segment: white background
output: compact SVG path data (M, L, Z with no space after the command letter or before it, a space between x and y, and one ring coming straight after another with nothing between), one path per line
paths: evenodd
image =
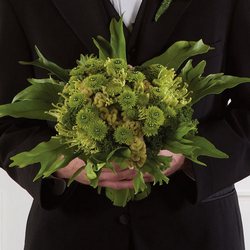
M32 200L28 193L8 177L6 173L0 168L0 250L23 250L24 238L26 222L28 214L31 204ZM242 216L244 224L246 246L246 250L250 250L250 176L236 185L237 187L241 209Z

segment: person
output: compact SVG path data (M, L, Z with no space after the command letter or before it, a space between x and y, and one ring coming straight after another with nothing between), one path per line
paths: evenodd
M194 117L199 119L199 134L207 138L221 150L229 154L229 159L202 158L208 167L191 164L181 155L174 155L166 149L160 153L173 155L172 167L164 173L170 178L169 185L153 185L150 196L140 201L130 201L126 207L115 207L103 194L99 195L96 190L89 186L85 174L80 175L71 186L66 187L65 180L85 163L77 158L49 178L32 181L39 168L39 164L35 164L23 169L9 167L11 156L34 147L37 143L46 140L56 131L43 121L6 117L0 119L0 165L10 176L34 198L27 222L24 250L78 250L82 249L93 250L99 249L122 250L167 250L244 250L242 222L234 183L250 175L250 85L246 83L215 96L211 95L196 104ZM112 17L119 18L119 14L124 13L124 9L119 11L118 1L100 0L71 1L61 0L35 0L31 1L11 0L0 0L0 104L8 103L21 90L28 86L26 79L31 77L42 78L47 76L43 70L18 64L18 60L33 61L36 57L33 45L37 45L45 56L65 68L72 68L80 54L98 53L91 39L99 35L109 38L109 24ZM142 0L131 9L137 14L134 24L130 26L129 17L124 25L127 44L128 62L132 65L139 65L148 59L160 54L175 41L203 39L205 43L216 48L205 55L198 56L193 59L194 63L203 59L207 61L206 74L221 72L233 75L250 76L250 2L246 0L175 0L156 23L154 17L162 1L158 0ZM133 170L121 170L116 164L117 174L113 174L107 169L102 170L100 186L120 189L132 186ZM145 174L145 181L152 182L151 176Z

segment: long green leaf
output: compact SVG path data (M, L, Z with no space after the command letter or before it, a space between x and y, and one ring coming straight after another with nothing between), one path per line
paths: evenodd
M57 103L59 99L59 97L58 93L63 91L63 86L58 84L53 84L45 82L44 83L34 84L28 87L22 91L17 94L14 98L12 102L15 103L13 102L28 100L37 100L42 101L49 104L53 103Z
M164 13L169 7L173 0L163 0L160 7L157 11L157 12L155 16L155 21L157 22L158 20Z
M60 143L60 139L56 137L52 137L48 142L43 142L39 144L35 147L29 151L20 153L10 158L13 161L10 166L11 167L18 166L19 168L23 168L32 164L40 163L41 167L38 173L34 179L34 181L44 176L46 172L51 174L57 170L67 165L70 161L76 157L76 155L73 150L66 148L66 146Z
M194 81L198 79L203 75L206 66L206 62L207 61L203 60L200 62L194 67L193 68L192 61L193 60L189 60L186 64L181 71L180 77L181 76L182 77L184 82L192 83Z
M200 136L189 136L189 138L188 139L193 142L194 146L195 145L199 147L195 150L195 154L198 155L208 156L216 158L221 158L221 159L230 157L225 153L219 150L209 141L205 138Z
M233 88L242 83L250 82L250 78L225 75L223 73L211 74L207 76L203 77L204 70L206 65L206 61L202 61L193 68L192 61L190 59L182 70L180 74L184 81L188 83L188 88L191 93L191 97L192 99L191 103L194 104L206 96L212 94L221 94L224 90L228 89Z
M238 77L220 74L214 74L203 78L202 77L200 81L197 81L193 82L193 85L190 85L190 90L193 91L192 100L192 104L196 103L197 102L201 99L208 95L213 94L219 94L223 92L224 90L228 89L233 88L242 83L250 83L250 78L242 77ZM197 85L199 85L198 89Z
M202 40L198 40L200 41L179 41L175 43L171 46L161 55L149 60L144 63L143 62L143 66L148 66L152 64L161 64L169 68L174 68L176 72L182 64L188 59L193 56L206 53L213 48L211 48L211 47L205 44L204 44Z
M121 17L119 21L116 21L114 17L111 21L110 26L110 42L109 42L104 38L101 36L97 36L97 38L93 40L96 47L98 48L99 52L99 57L104 60L108 58L121 58L125 60L126 60L126 42L123 29L123 22Z
M51 109L52 105L43 101L37 100L25 100L23 101L19 101L14 103L2 105L0 105L0 117L9 116L16 118L22 118L35 119L52 121L56 121L56 118L46 113L45 112Z
M198 160L199 155L200 156L208 156L216 158L228 158L228 155L218 149L210 142L205 138L198 136L187 136L186 139L188 140L182 139L184 140L175 140L177 139L170 140L166 143L165 147L169 150L174 153L182 153L186 157L194 162L201 165L206 166L206 164Z
M36 46L35 45L35 50L38 56L38 59L34 60L36 61L28 62L20 61L19 63L23 65L31 65L42 68L50 72L61 80L65 82L68 82L69 78L69 70L65 69L64 69L53 62L50 61L46 59Z
M99 52L99 58L103 60L106 60L107 58L111 58L113 57L113 53L112 48L110 44L107 40L100 36L96 36L98 37L95 39L93 37L93 41L96 47L98 48Z
M110 29L111 37L110 44L112 48L113 52L113 57L121 58L125 60L126 60L126 43L124 34L123 29L123 22L121 17L119 21L117 21L113 18L111 21L110 25Z

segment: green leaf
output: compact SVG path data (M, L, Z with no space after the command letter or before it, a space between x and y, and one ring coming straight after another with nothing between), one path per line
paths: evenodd
M87 176L89 180L95 179L97 176L94 170L93 169L93 163L91 161L87 161L87 163L85 167L86 173Z
M63 90L63 86L59 84L54 84L47 80L49 79L37 79L36 83L33 81L36 79L32 79L34 84L26 88L17 94L13 99L12 103L3 105L0 106L0 117L5 116L11 116L17 118L21 118L36 119L43 120L56 121L56 118L47 113L53 107L52 103L57 103L59 99L58 93Z
M124 189L118 190L106 187L105 192L106 190L106 195L113 203L113 205L121 207L125 207L129 200L130 201L134 196L134 190L130 189Z
M184 82L192 83L191 82L196 80L200 78L204 72L206 66L206 62L207 61L203 60L200 62L194 67L192 65L192 60L189 60L183 68L180 75L183 79Z
M229 156L225 153L219 150L209 141L205 138L200 136L189 136L188 139L193 142L194 145L198 147L195 151L195 155L200 156L198 155L209 156L215 158L221 158L221 159L225 158L229 158Z
M126 43L124 34L123 29L123 22L121 17L120 20L118 22L113 18L111 21L110 25L110 29L111 37L110 44L112 48L113 52L113 57L121 58L125 60L126 60Z
M52 105L43 101L37 100L25 100L23 101L19 101L14 103L2 105L0 105L0 117L9 116L16 118L22 118L35 119L52 121L56 121L56 118L44 112L51 110L52 106Z
M119 147L115 149L109 153L106 159L107 162L111 160L113 156L118 155L116 156L121 156L122 154L121 150L122 151L126 152L125 153L126 156L127 150L129 150L128 147Z
M165 148L166 148L172 152L178 154L180 153L186 156L188 156L192 157L194 153L195 150L199 148L198 146L192 144L192 142L187 143L185 140L178 141L174 139L173 140L169 140L164 147Z
M61 85L65 85L61 83L64 83L62 82L61 82L52 78L52 77L48 78L43 78L39 79L33 78L29 78L27 79L29 83L33 85L34 84L40 84L47 83Z
M213 94L219 94L223 92L224 90L228 89L233 88L242 83L250 83L250 78L240 77L231 76L227 75L223 75L222 73L220 74L213 74L206 77L201 78L200 80L194 81L190 85L189 90L193 91L192 98L192 104L196 103L203 98L208 95Z
M159 155L156 157L156 161L160 163L161 165L160 164L160 169L161 171L165 171L166 169L170 167L170 163L172 162L172 156L167 156Z
M150 183L146 183L146 184L147 187L144 191L140 192L133 197L133 199L139 201L137 200L141 200L147 197L151 192L151 185Z
M250 82L250 78L225 75L223 73L211 74L207 76L203 77L204 70L206 65L206 61L202 61L193 68L192 61L190 59L182 70L180 75L184 81L188 83L188 88L191 93L190 97L192 98L191 104L194 104L206 96L212 94L221 94L224 90L228 89L233 88L242 83Z
M99 58L103 60L106 60L107 58L111 58L113 57L113 53L112 48L110 44L107 40L100 36L96 36L98 37L95 39L93 37L93 41L96 47L98 48L99 52Z
M200 41L179 41L175 43L171 46L161 55L149 60L144 63L143 62L143 66L148 66L152 64L161 64L169 68L174 68L176 72L179 68L187 59L196 55L207 53L208 51L212 49L211 47L205 44L204 44L202 40L198 40Z
M164 13L169 7L172 2L172 0L163 0L163 2L162 2L160 7L157 11L156 15L155 16L155 22L159 21L158 20Z
M50 72L61 80L65 82L68 82L69 78L69 70L65 69L62 68L53 62L50 61L46 59L36 46L35 45L35 50L38 56L38 60L37 58L35 61L29 62L20 61L19 63L23 65L31 65L42 68Z
M79 168L70 178L67 183L67 187L69 187L75 179L85 168L85 166L83 166Z
M14 103L14 102L26 100L37 100L42 101L49 104L56 103L58 102L59 98L59 97L58 93L63 91L63 86L58 84L53 84L46 82L42 82L44 83L36 84L32 85L26 88L22 91L17 94L14 98L12 102Z
M216 158L228 158L228 155L218 149L210 142L205 138L204 137L189 135L187 136L181 140L177 140L174 138L166 143L165 147L169 150L174 153L181 153L186 157L194 162L201 165L205 166L207 165L200 161L198 159L199 156L208 156Z
M40 163L41 166L39 171L33 181L34 181L44 176L48 176L48 173L51 174L55 172L60 168L64 167L72 160L77 156L73 150L67 148L62 144L60 143L60 139L56 137L52 137L48 142L43 142L39 144L35 147L29 151L23 152L16 155L10 158L13 162L11 163L10 167L18 166L19 168L23 168L36 163Z
M150 174L154 177L154 181L153 185L156 185L154 184L159 183L159 185L162 185L163 183L164 182L168 184L169 180L167 176L161 172L160 166L156 159L151 158L151 159L148 158L146 162L142 168L141 169L142 172L144 173L148 172Z
M134 179L133 178L133 182L135 193L136 194L141 191L143 192L147 187L147 185L146 185L143 177L143 173L140 171L138 171Z
M104 38L100 36L97 36L97 38L93 40L96 47L98 48L99 52L100 59L104 59L104 60L108 58L121 58L125 60L126 60L126 42L123 29L123 24L122 19L121 17L119 21L116 21L114 17L111 21L110 26L110 42L109 42Z

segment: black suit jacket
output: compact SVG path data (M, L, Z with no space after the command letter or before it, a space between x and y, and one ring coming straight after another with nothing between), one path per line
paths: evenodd
M56 179L45 179L31 182L40 166L36 165L23 169L9 168L9 157L21 151L31 148L39 142L47 139L55 132L44 122L32 120L5 118L0 119L0 164L12 178L30 193L34 198L27 224L25 250L94 250L98 249L123 250L131 249L144 250L202 250L243 250L244 246L241 221L236 193L233 184L250 174L250 85L247 83L216 96L211 95L199 102L195 107L195 117L200 120L199 133L213 142L217 147L230 155L229 159L202 158L208 167L193 165L196 181L192 181L181 171L171 176L169 185L153 186L151 195L144 200L131 202L124 208L114 207L104 194L98 195L95 189L75 182L63 192L62 182ZM34 67L18 65L17 60L31 61L35 58L34 45L38 46L45 56L66 68L73 68L80 53L97 53L91 38L100 35L109 38L108 26L111 18L118 15L108 0L0 0L0 104L10 102L14 95L28 85L26 77L46 77L45 72ZM250 0L175 0L165 14L155 24L154 16L162 0L144 0L138 14L132 34L126 29L127 48L129 63L135 65L161 53L174 42L180 40L197 40L201 38L216 49L196 58L194 62L203 59L207 61L206 74L220 72L241 76L250 76ZM229 98L231 103L227 105Z

